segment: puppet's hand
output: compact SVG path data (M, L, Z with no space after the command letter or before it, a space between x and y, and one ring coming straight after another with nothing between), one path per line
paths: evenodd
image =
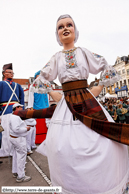
M100 78L99 85L102 85L107 87L114 84L115 83L121 79L121 77L117 72L112 66L106 66L106 69L101 73Z
M58 92L51 91L50 93L49 91L49 94L52 98L54 101L59 102L61 100L62 96L62 94Z

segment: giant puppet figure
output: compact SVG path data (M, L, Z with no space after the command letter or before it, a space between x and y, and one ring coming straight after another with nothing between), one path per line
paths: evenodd
M0 152L0 157L10 156L10 150L11 152L9 137L9 123L10 113L12 113L12 105L18 102L23 105L24 105L24 92L21 86L21 85L18 84L12 81L14 75L13 70L12 63L11 63L3 66L2 75L3 73L3 81L0 81L0 105L1 111L0 109L1 124L4 130L1 135L2 135L2 142Z
M43 109L49 107L48 95L47 93L45 94L31 92L32 84L29 89L28 107L29 108L33 108L35 110ZM34 127L35 133L36 134L35 139L35 143L40 144L42 142L43 142L46 137L47 129L45 121L45 119L36 119L36 123L37 121L36 127ZM39 76L40 72L41 71L39 71L35 73L34 78L35 79Z
M32 85L31 84L29 91L28 106L30 108L32 108L36 110L43 109L49 107L48 96L47 94L43 94L31 92ZM35 79L40 75L40 71L39 71L35 73L34 78Z
M128 148L125 144L129 145L129 125L114 123L113 119L97 100L95 97L99 95L104 86L108 86L113 84L120 79L120 77L113 67L108 65L104 57L96 58L90 51L85 48L79 47L75 47L75 43L78 38L78 32L75 24L70 15L63 15L58 18L56 25L56 34L58 42L64 49L56 53L42 69L38 78L34 82L32 88L34 92L41 93L49 93L54 100L58 102L56 107L50 107L42 110L15 112L14 114L21 115L22 118L39 117L43 118L47 117L51 118L45 146L40 145L39 148L42 153L42 149L46 149L46 155L47 155L50 172L51 181L53 186L62 186L62 194L124 194L128 189L129 166L128 153ZM100 81L98 86L94 86L90 91L87 87L87 80L89 76L89 73L96 74L102 71ZM62 85L63 92L62 96L56 92L52 91L50 81L54 80L58 77Z

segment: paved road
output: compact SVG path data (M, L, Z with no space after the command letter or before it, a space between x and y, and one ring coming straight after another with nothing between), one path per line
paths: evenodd
M48 165L47 157L44 156L38 153L34 150L33 154L32 154L29 156L27 156L26 173L26 175L33 177L31 178L33 179L28 182L17 183L15 178L12 177L12 157L0 158L0 161L3 161L2 165L1 163L0 166L0 193L2 193L1 190L1 186L38 186L47 186L47 187L51 185L50 178L49 170Z

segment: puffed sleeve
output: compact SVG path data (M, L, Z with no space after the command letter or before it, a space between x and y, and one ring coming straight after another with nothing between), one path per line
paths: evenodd
M99 85L103 85L107 87L114 84L115 83L121 79L121 77L118 73L112 66L107 66L109 67L106 67L104 71L102 71L100 76Z
M88 50L84 48L82 48L85 54L85 56L89 66L89 73L95 74L99 74L97 73L101 72L100 78L99 85L109 86L115 83L121 79L120 75L117 72L111 65L108 65L108 64L104 57L101 56L93 53Z
M35 80L34 81L31 88L31 91L35 93L47 93L51 91L52 89L50 81L52 81L56 79L58 70L57 68L56 59L56 55L54 55L46 65L41 69L39 77Z
M85 48L80 48L82 49L84 54L89 67L89 73L93 74L97 74L105 69L108 65L108 64L104 57L100 56L101 55L94 54Z

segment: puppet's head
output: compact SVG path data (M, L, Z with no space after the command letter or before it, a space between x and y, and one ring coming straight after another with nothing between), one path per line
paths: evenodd
M58 31L63 29L63 26L59 25L58 26L59 21L66 18L70 18L70 19L72 22L74 26L73 25L74 29L74 44L77 40L79 35L79 33L73 20L71 16L67 14L63 15L62 15L58 18L56 26L56 37L59 44L61 47L63 45L61 41L60 40ZM68 23L68 27L70 27L71 24ZM67 32L67 29L66 30Z

